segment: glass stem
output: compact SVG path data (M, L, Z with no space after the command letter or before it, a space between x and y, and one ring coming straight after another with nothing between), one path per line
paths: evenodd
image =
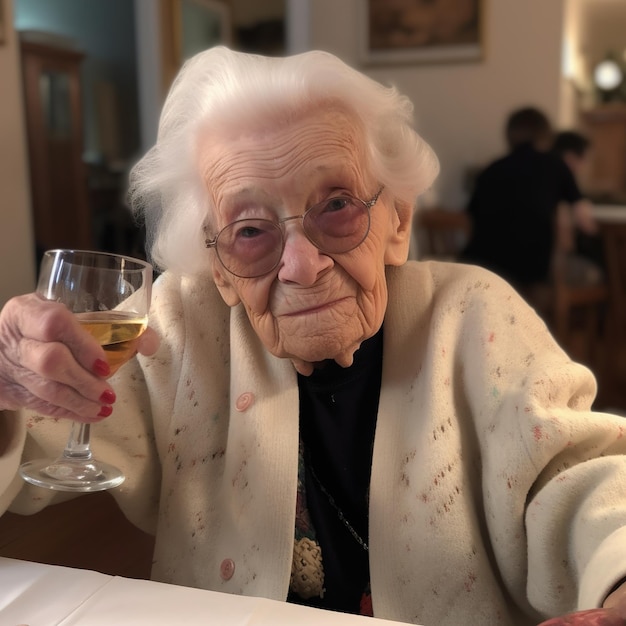
M90 460L92 457L89 440L90 438L90 424L73 421L69 437L63 453L63 458L82 460Z

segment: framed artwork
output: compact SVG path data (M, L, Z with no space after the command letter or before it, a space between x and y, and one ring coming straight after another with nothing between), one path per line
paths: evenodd
M161 0L163 57L163 80L166 91L184 61L198 52L220 44L231 45L232 41L232 28L230 7L226 0Z
M364 62L370 64L397 63L427 63L476 61L482 58L482 33L484 20L485 0L362 0L361 31L361 55Z

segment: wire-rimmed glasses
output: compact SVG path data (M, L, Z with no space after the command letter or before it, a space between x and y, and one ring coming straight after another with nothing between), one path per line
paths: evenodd
M285 244L285 222L298 219L302 222L303 230L309 241L321 251L328 254L346 253L358 247L368 235L371 221L370 210L376 203L383 190L381 186L372 199L365 201L346 194L330 198L312 206L304 214L276 220L249 218L238 220L227 225L212 239L207 239L205 243L207 248L214 248L220 262L231 274L243 278L255 278L265 275L277 267L282 256Z

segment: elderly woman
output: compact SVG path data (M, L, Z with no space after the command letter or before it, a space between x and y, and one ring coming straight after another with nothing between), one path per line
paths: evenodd
M282 59L251 56L215 47L185 64L165 103L156 146L136 165L131 178L132 203L144 211L151 242L151 256L163 272L155 285L150 326L139 356L106 381L103 350L59 306L28 295L10 300L0 316L0 406L4 407L1 474L5 505L20 513L32 513L51 501L53 492L21 484L15 473L21 458L61 448L67 427L64 419L42 419L43 415L100 421L94 431L102 456L122 466L128 478L114 493L130 520L156 535L154 579L238 594L255 595L427 625L531 625L553 616L618 603L626 570L626 446L623 418L590 412L596 386L592 374L566 357L533 311L499 278L475 266L406 262L414 201L436 176L437 158L412 128L410 101L319 51ZM601 609L574 615L583 624L620 615Z

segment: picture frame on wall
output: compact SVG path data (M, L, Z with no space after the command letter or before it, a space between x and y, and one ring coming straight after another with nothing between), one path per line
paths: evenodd
M367 64L466 62L480 61L483 57L483 27L486 0L431 0L427 2L417 2L409 0L361 0L360 48L362 61Z

